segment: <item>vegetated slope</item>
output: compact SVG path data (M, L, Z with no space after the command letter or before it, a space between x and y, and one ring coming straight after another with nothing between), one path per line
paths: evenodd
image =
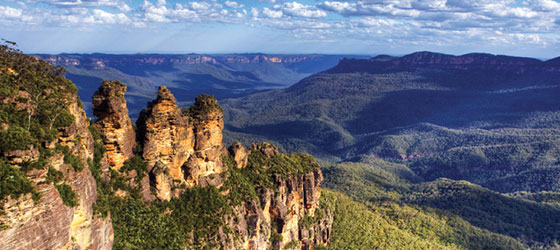
M256 93L246 97L224 101L228 137L248 141L252 138L267 138L280 144L286 151L307 151L327 161L348 160L359 161L363 155L375 155L391 161L402 162L424 180L433 180L440 177L468 180L503 192L557 190L557 186L538 183L553 183L556 179L541 181L548 172L553 173L560 155L557 148L560 122L560 103L557 98L560 93L560 66L553 60L543 62L535 59L479 54L452 56L427 52L420 52L398 58L381 56L367 60L346 59L330 70L311 76L286 89ZM528 187L514 184L526 180L535 184Z
M336 210L333 228L333 247L341 241L351 245L351 240L368 241L363 235L388 229L395 226L401 234L416 236L422 242L429 242L456 248L471 249L523 249L529 247L537 248L542 247L546 248L555 247L560 236L557 229L560 218L559 206L551 204L555 200L552 194L547 194L534 195L518 194L517 197L506 196L464 181L455 181L443 178L432 182L414 184L395 176L391 171L395 168L394 163L388 163L378 160L375 165L356 163L342 163L323 168L325 176L325 186L330 189L337 190L353 198L353 202L341 197L335 202L341 206L347 206L347 209ZM406 244L412 237L402 235L402 240L391 240L396 244ZM382 218L381 222L364 226L365 222L378 217ZM327 198L335 194L327 192ZM372 241L367 243L375 245ZM390 244L389 248L396 246ZM389 233L384 237L390 237Z
M92 137L88 130L89 122L78 97L76 87L63 76L64 70L24 54L10 45L1 44L0 49L0 243L0 249L107 249L111 249L113 232L110 218L94 216L94 207L98 195L94 178L89 170L94 167L90 163L93 153Z
M128 86L128 92L127 99L132 118L136 118L140 110L154 97L153 92L161 85L166 85L174 92L179 103L183 106L191 103L194 98L202 93L215 95L219 99L242 96L266 89L277 88L288 86L311 74L333 67L343 55L276 55L254 54L234 54L212 55L187 54L183 55L151 54L118 55L106 54L69 54L49 55L41 54L35 56L44 59L53 64L63 66L68 69L66 77L74 82L80 90L79 95L88 107L93 93L102 79L112 79L126 82Z

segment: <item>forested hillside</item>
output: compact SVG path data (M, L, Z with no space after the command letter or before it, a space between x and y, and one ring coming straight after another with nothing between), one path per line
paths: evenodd
M243 98L229 100L224 103L227 125L227 139L249 141L255 138L275 141L287 151L307 151L328 162L346 161L360 161L373 156L404 165L421 180L430 181L442 177L473 182L501 192L532 191L558 191L558 175L560 107L557 97L560 93L560 69L554 60L542 61L534 59L478 54L455 56L426 52L420 52L402 57L379 56L368 60L345 59L332 69L306 78L290 88L259 93Z

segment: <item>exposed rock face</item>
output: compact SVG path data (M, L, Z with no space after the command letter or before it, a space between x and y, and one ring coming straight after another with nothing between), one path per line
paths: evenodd
M88 129L89 124L84 111L78 105L75 97L68 110L75 118L74 123L69 127L59 129L58 143L69 148L70 153L80 158L84 164L84 169L77 171L69 164L64 164L64 155L59 153L47 159L52 168L63 173L63 182L71 187L76 194L77 206L71 207L64 205L59 193L53 183L45 183L49 168L36 169L28 172L28 177L32 182L40 195L39 201L35 204L30 194L23 196L18 199L8 199L3 205L1 210L7 213L0 216L0 223L8 227L0 231L0 250L7 249L11 250L24 249L111 249L113 240L113 231L110 218L98 218L94 216L93 208L97 198L96 183L86 163L93 158L93 141Z
M177 105L174 98L167 88L161 87L158 92L158 96L141 115L138 121L139 136L143 144L143 156L147 163L152 187L156 189L156 197L161 200L169 200L180 195L185 188L198 186L202 187L210 185L218 187L222 185L222 173L227 169L221 158L229 154L233 159L235 168L243 168L247 166L250 152L258 151L269 158L279 154L277 148L267 143L253 145L249 152L239 143L234 144L226 151L222 144L222 132L224 125L222 117L222 111L215 98L205 95L196 98L195 103L187 112L182 112ZM293 176L274 175L272 188L258 188L258 199L249 199L233 209L233 214L225 215L224 220L241 237L237 238L232 233L225 233L223 228L217 229L220 231L217 243L226 249L309 249L316 245L327 245L333 220L331 212L319 208L320 184L323 178L319 169L315 168L311 171ZM149 187L150 183L144 183ZM315 212L321 209L321 213Z
M195 138L194 154L185 165L183 168L189 185L198 185L201 178L206 178L212 175L223 172L222 155L224 148L222 144L223 137L222 132L224 125L222 111L215 98L207 95L201 95L195 99L195 104L191 107L189 111L193 121L193 127Z
M229 154L233 156L235 163L237 168L242 168L246 167L248 159L248 152L240 142L236 142L228 148Z
M246 201L239 207L235 208L233 217L228 220L229 225L243 237L240 241L223 246L227 249L249 249L253 250L270 249L311 249L315 246L328 244L332 228L333 217L332 212L319 207L320 189L320 183L323 179L322 172L315 167L312 171L288 177L278 174L274 175L274 188L264 188L259 190L259 199ZM269 157L278 154L277 149L270 144L252 145L253 150L258 150ZM236 149L237 153L242 150ZM237 149L240 145L233 147Z
M103 81L97 92L94 94L92 103L94 115L99 118L94 124L102 136L106 151L107 158L110 168L117 171L122 167L124 162L134 156L133 151L136 145L135 137L136 137L128 112L124 95L126 91L126 86L118 81Z
M222 111L214 97L205 95L197 97L194 104L186 114L177 105L175 99L169 90L163 86L159 89L157 99L152 102L147 109L143 111L137 123L140 135L139 137L143 145L143 158L147 162L151 180L154 184L157 198L161 200L169 200L180 195L185 188L200 185L211 185L220 186L221 180L217 174L223 172L222 155L224 148L222 144L223 116ZM149 200L148 187L143 187L145 200Z
M181 167L189 158L194 153L195 139L192 124L177 105L175 99L169 90L165 87L160 87L158 92L157 99L152 102L147 109L142 112L137 123L140 135L140 139L143 146L143 157L148 165L148 171L152 171L157 162L165 167L165 171L160 171L156 174L160 176L156 181L170 180L171 181L176 180L177 185L186 183L184 175ZM179 195L170 191L175 183L156 183L157 197L163 200L168 200L173 196ZM168 175L167 179L160 175ZM151 173L152 177L155 173Z
M504 56L480 53L473 53L457 56L443 54L430 52L417 52L401 57L378 56L368 60L356 59L342 59L338 65L326 72L333 73L356 72L367 72L372 73L389 72L406 71L415 70L421 68L439 69L462 71L471 73L475 71L490 72L494 74L499 73L505 73L517 75L521 75L530 73L559 72L558 63L559 59L557 58L546 61L541 61L536 59L519 57Z

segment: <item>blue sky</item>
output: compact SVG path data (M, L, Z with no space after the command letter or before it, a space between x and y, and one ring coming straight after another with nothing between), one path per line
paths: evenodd
M293 1L271 0L244 1L202 0L194 1L178 0L1 0L0 5L0 38L17 42L23 51L29 53L94 52L117 53L238 53L249 52L282 53L373 54L404 54L421 50L458 54L478 52L547 58L560 56L560 2L555 0L377 0L351 1L297 0Z

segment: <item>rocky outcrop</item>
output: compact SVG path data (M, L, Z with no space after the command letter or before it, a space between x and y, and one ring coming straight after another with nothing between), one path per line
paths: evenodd
M122 167L124 162L134 156L134 150L136 146L135 133L128 112L124 95L126 91L126 86L119 81L103 81L99 88L92 98L93 114L99 118L94 124L102 136L105 147L108 162L110 168L117 171Z
M219 186L221 182L219 174L223 172L222 155L224 148L222 144L222 132L224 125L222 117L222 111L214 97L205 95L197 97L193 106L187 111L183 112L177 105L174 97L165 86L159 88L157 99L150 103L148 108L142 112L138 121L139 137L143 147L143 158L147 162L152 184L156 191L156 197L161 200L169 200L173 197L178 197L185 188L200 185L210 185ZM144 187L143 195L147 193L148 188ZM150 200L149 195L144 195L145 199Z
M152 101L149 105L147 109L143 110L137 123L140 141L143 147L143 154L142 156L148 165L148 171L156 183L157 195L158 199L167 200L174 196L178 196L178 192L172 192L172 187L186 183L182 168L183 164L194 154L195 139L192 124L188 116L184 115L182 111L177 105L174 97L166 87L160 87L156 100ZM155 180L152 171L157 162L166 168L156 174L161 176ZM159 181L169 180L173 183L157 183ZM163 178L162 174L169 177Z
M187 182L191 186L198 185L201 179L206 180L213 175L223 172L222 155L224 148L222 144L223 137L222 132L224 126L222 110L213 96L201 95L195 99L195 103L189 110L190 117L192 118L195 141L194 154L183 167Z
M246 167L248 159L248 152L240 142L235 142L237 143L232 144L228 149L229 154L232 156L234 161L237 168L242 168Z
M31 181L39 195L39 199L34 201L32 195L28 194L16 199L9 198L1 204L0 223L4 227L0 229L0 249L4 250L31 249L111 249L113 240L113 231L110 218L95 217L93 209L97 196L96 183L89 169L87 162L93 158L93 139L88 129L89 123L84 111L78 104L76 95L68 108L70 112L75 118L71 126L59 129L58 139L47 144L57 144L68 147L70 154L76 156L83 164L83 169L75 169L72 165L64 163L68 160L62 153L57 153L47 159L47 163L44 167L27 172L27 176ZM66 206L54 184L67 184L76 195L77 204L73 207ZM61 180L55 183L46 182L49 171L59 171L62 175Z
M328 244L332 229L333 216L331 211L320 207L319 199L321 194L320 183L323 179L321 171L317 168L313 168L310 172L293 175L274 174L272 188L259 188L258 199L245 201L241 206L235 208L233 216L229 218L228 225L237 233L242 236L241 240L225 246L226 249L249 249L253 250L268 249L311 249L315 246L324 246ZM276 148L269 144L252 145L251 153L257 150L269 158L279 154ZM235 144L236 152L242 151L239 144Z

